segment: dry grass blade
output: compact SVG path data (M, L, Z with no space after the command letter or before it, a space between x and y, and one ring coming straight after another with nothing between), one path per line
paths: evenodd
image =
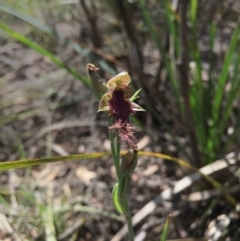
M32 166L43 164L56 162L63 161L79 160L86 159L101 158L99 157L110 156L111 154L112 153L108 153L104 152L106 153L100 153L80 154L66 156L56 157L43 158L35 159L29 159L13 161L3 162L5 163L0 163L0 171L12 169L29 167Z

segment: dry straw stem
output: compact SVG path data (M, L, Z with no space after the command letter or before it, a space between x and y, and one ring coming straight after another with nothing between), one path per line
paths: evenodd
M113 154L109 152L105 152L103 153L78 154L66 156L56 157L43 158L35 159L24 159L15 161L11 161L0 163L0 171L12 169L22 168L37 165L49 163L61 161L67 161L76 160L89 159L98 158L106 156L110 156ZM221 190L222 193L226 198L228 202L235 206L237 202L236 201L231 195L229 195L222 185L213 178L207 175L213 174L210 172L206 174L200 170L209 167L207 166L204 167L199 170L193 166L186 162L178 158L159 153L149 152L145 152L139 151L137 156L146 156L160 158L167 160L172 161L180 165L188 168L194 171L196 171L198 175L202 176L210 183L215 187L220 190ZM215 167L216 162L208 166ZM121 152L121 155L126 154L126 152Z
M89 159L98 158L106 156L110 156L111 154L110 152L106 152L104 153L96 153L84 154L80 154L65 156L61 156L45 158L31 159L25 159L13 161L9 161L0 163L0 171L12 169L23 168L38 165L42 164L51 163L62 161L70 161L84 159Z
M148 203L140 210L134 215L132 221L134 226L135 226L146 217L153 212L158 205L167 200L172 200L174 196L178 195L178 194L191 186L202 178L211 175L224 169L232 165L234 165L240 162L240 152L236 153L231 153L227 155L224 159L218 160L211 164L203 167L197 172L185 177L180 180L172 187L165 190L158 196L153 200ZM110 241L119 241L126 235L128 230L125 224L119 231ZM159 154L146 152L139 152L138 155L150 156L159 157ZM189 167L189 164L175 157L175 162L181 161L184 166ZM164 158L169 160L169 156L164 155L160 154L161 158Z

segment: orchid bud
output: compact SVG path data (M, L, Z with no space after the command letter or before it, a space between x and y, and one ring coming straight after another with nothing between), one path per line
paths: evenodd
M94 65L89 63L87 66L87 68L89 75L89 86L92 90L96 97L100 98L106 93L108 89L106 85L103 82L103 81L97 73L97 72L99 69Z
M137 164L138 160L138 151L137 149L134 149L130 150L122 157L120 166L120 170L122 174L131 174L134 170Z

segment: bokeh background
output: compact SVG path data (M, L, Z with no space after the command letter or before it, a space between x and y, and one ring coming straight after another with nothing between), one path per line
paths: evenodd
M92 63L100 68L100 76L105 81L125 70L131 75L131 83L135 91L141 88L140 97L136 101L147 111L136 114L132 121L137 129L136 136L140 150L165 154L185 160L196 168L209 167L209 172L224 188L224 192L201 179L169 197L158 203L157 207L136 225L137 240L159 240L162 228L168 214L172 214L169 239L185 240L190 237L194 240L232 240L240 238L239 203L239 152L240 50L240 2L231 0L221 1L175 0L171 1L139 0L118 1L106 0L32 0L6 1L0 0L0 161L57 156L63 156L71 154L110 151L107 117L105 113L97 113L99 101L88 88L87 63ZM43 165L35 167L1 172L0 179L0 240L8 241L13 240L111 240L123 225L123 220L116 215L111 198L111 191L117 181L112 158L96 159ZM192 170L168 161L151 157L139 157L139 163L131 180L130 203L133 214L137 213L143 206L169 188L179 187L179 180L191 174ZM227 161L229 167L221 168L216 172L212 164L217 160Z

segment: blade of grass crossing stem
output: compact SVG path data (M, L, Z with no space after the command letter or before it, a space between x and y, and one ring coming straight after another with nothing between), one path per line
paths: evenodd
M165 52L163 47L162 47L160 38L159 38L156 30L150 15L148 11L144 0L138 0L137 2L144 19L149 28L150 33L157 47L167 70L171 83L173 89L175 93L177 102L181 112L182 116L183 116L184 111L182 102L180 101L181 99L180 88L175 75L171 66L171 63Z
M160 240L161 241L166 241L167 239L169 229L171 216L169 214L167 218L167 219L164 225L162 233Z
M175 19L179 24L180 20L180 17L177 11L176 12L178 5L179 4L175 1L174 1L171 3L167 2L169 1L164 0L167 5L168 3L168 7L171 12L175 18Z
M13 30L9 27L3 23L0 22L0 28L5 32L10 35L10 36L28 47L33 49L42 55L47 57L54 63L60 67L65 69L72 75L76 78L80 80L87 86L88 86L88 82L87 78L79 73L74 69L68 66L57 57L46 49L40 45L34 42L28 38L17 32Z
M89 50L83 48L78 44L60 34L53 30L48 26L42 23L37 19L30 16L25 13L23 13L16 9L11 7L4 3L0 3L0 9L18 18L35 27L47 34L55 38L56 38L63 43L67 45L83 56L88 58L92 57ZM100 68L108 72L113 75L115 75L116 71L110 67L107 63L102 60L93 59L95 60L98 64Z

